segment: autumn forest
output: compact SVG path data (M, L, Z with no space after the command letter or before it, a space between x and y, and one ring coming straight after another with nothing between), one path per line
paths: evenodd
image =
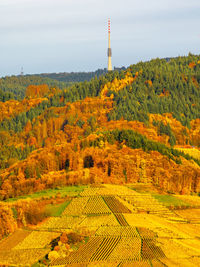
M134 184L136 192L139 185L150 188L157 195L161 194L172 197L175 195L200 197L200 55L189 54L188 56L168 59L156 59L146 62L140 62L131 66L106 73L104 69L92 73L66 74L10 76L1 78L0 83L0 204L1 213L0 224L0 239L28 224L36 224L49 216L46 207L53 204L64 210L68 204L79 200L71 195L62 197L63 188L76 188L74 195L80 190L83 194L88 186L94 191L96 186L101 191L102 187L112 184L117 187ZM50 249L59 253L63 243L67 249L73 244L83 241L87 234L74 233L74 237L63 233L59 239L55 232L53 237L56 242ZM131 218L117 215L111 203L116 189L112 189L113 195L108 197L106 193L99 193L97 203L106 203L122 226ZM39 195L43 192L55 192L53 199L42 196L40 204L35 200L21 200L26 196ZM116 199L114 205L120 209L123 214L131 214L130 207L123 205ZM98 261L98 255L92 254L90 261ZM144 234L142 228L138 228L137 237L139 241L139 233ZM164 252L158 249L157 253L161 259ZM103 242L99 236L95 242ZM82 195L83 199L92 195ZM169 209L174 210L174 202ZM38 204L43 213L38 210ZM33 215L30 210L36 210ZM109 214L109 210L102 213ZM52 256L53 260L59 258ZM77 210L76 216L80 215ZM117 239L112 241L118 243Z

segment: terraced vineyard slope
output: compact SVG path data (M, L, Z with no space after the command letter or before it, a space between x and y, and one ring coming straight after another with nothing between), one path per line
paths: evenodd
M125 186L105 184L100 186L89 186L76 196L71 201L60 216L50 217L33 229L19 230L0 242L0 264L18 265L23 264L33 264L39 260L51 266L145 266L180 266L198 266L200 263L200 228L199 224L200 218L200 213L198 209L170 210L161 203L156 200L151 193L140 193ZM74 237L82 236L81 243L70 243Z

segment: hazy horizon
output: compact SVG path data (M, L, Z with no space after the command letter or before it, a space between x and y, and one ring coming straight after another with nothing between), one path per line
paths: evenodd
M0 26L1 40L0 47L1 55L0 76L20 74L21 68L23 66L25 74L69 72L84 72L93 71L107 67L107 18L111 17L111 45L113 54L112 61L113 66L117 67L128 66L139 61L146 61L157 57L162 58L188 55L188 53L199 54L200 40L200 34L198 31L198 26L200 21L199 14L200 2L193 0L189 2L185 0L162 0L158 2L155 0L141 0L139 4L136 0L127 0L123 1L115 0L103 0L99 1L95 0L45 0L41 1L37 0L1 0L0 5Z

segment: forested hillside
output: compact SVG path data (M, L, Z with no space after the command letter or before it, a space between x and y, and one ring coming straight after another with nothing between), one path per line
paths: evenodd
M105 68L103 69L99 69L94 72L74 72L66 73L68 72L56 73L49 73L37 74L41 77L46 77L60 81L69 83L74 82L78 82L89 81L93 78L97 77L97 78L102 75L104 75L107 73L107 69ZM122 68L115 68L113 69L119 71L121 70L125 70L125 67L120 67Z
M0 78L0 101L4 102L10 99L22 100L25 96L26 87L30 85L40 85L45 84L51 87L66 88L68 84L60 82L59 82L46 77L43 77L31 75L26 75L28 76L8 76Z
M168 60L162 59L157 59L132 65L126 70L116 70L84 82L68 84L59 82L51 79L32 76L4 78L0 79L2 94L9 96L2 98L0 105L1 110L0 127L0 198L5 199L37 191L47 188L54 188L60 186L74 184L101 183L122 183L143 182L151 183L164 191L182 193L200 193L200 161L198 153L193 153L194 149L199 151L200 144L200 56L190 55L186 57L181 57ZM190 149L190 155L186 155L185 148Z
M190 121L199 117L200 105L200 92L199 88L200 74L200 64L199 57L191 56L187 57L172 59L169 61L156 59L146 63L138 63L140 64L130 66L129 70L131 75L135 76L138 73L137 77L133 83L123 87L123 89L116 93L114 82L109 89L108 95L114 94L115 107L109 115L110 120L123 118L129 120L139 120L148 123L148 113L160 114L167 113L172 113L174 117L184 125L190 128Z

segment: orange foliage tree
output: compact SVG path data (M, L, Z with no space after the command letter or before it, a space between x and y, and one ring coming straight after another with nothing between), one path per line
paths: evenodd
M44 84L40 85L29 85L26 90L26 96L28 97L35 98L39 97L43 97L49 92L49 88L48 85Z

